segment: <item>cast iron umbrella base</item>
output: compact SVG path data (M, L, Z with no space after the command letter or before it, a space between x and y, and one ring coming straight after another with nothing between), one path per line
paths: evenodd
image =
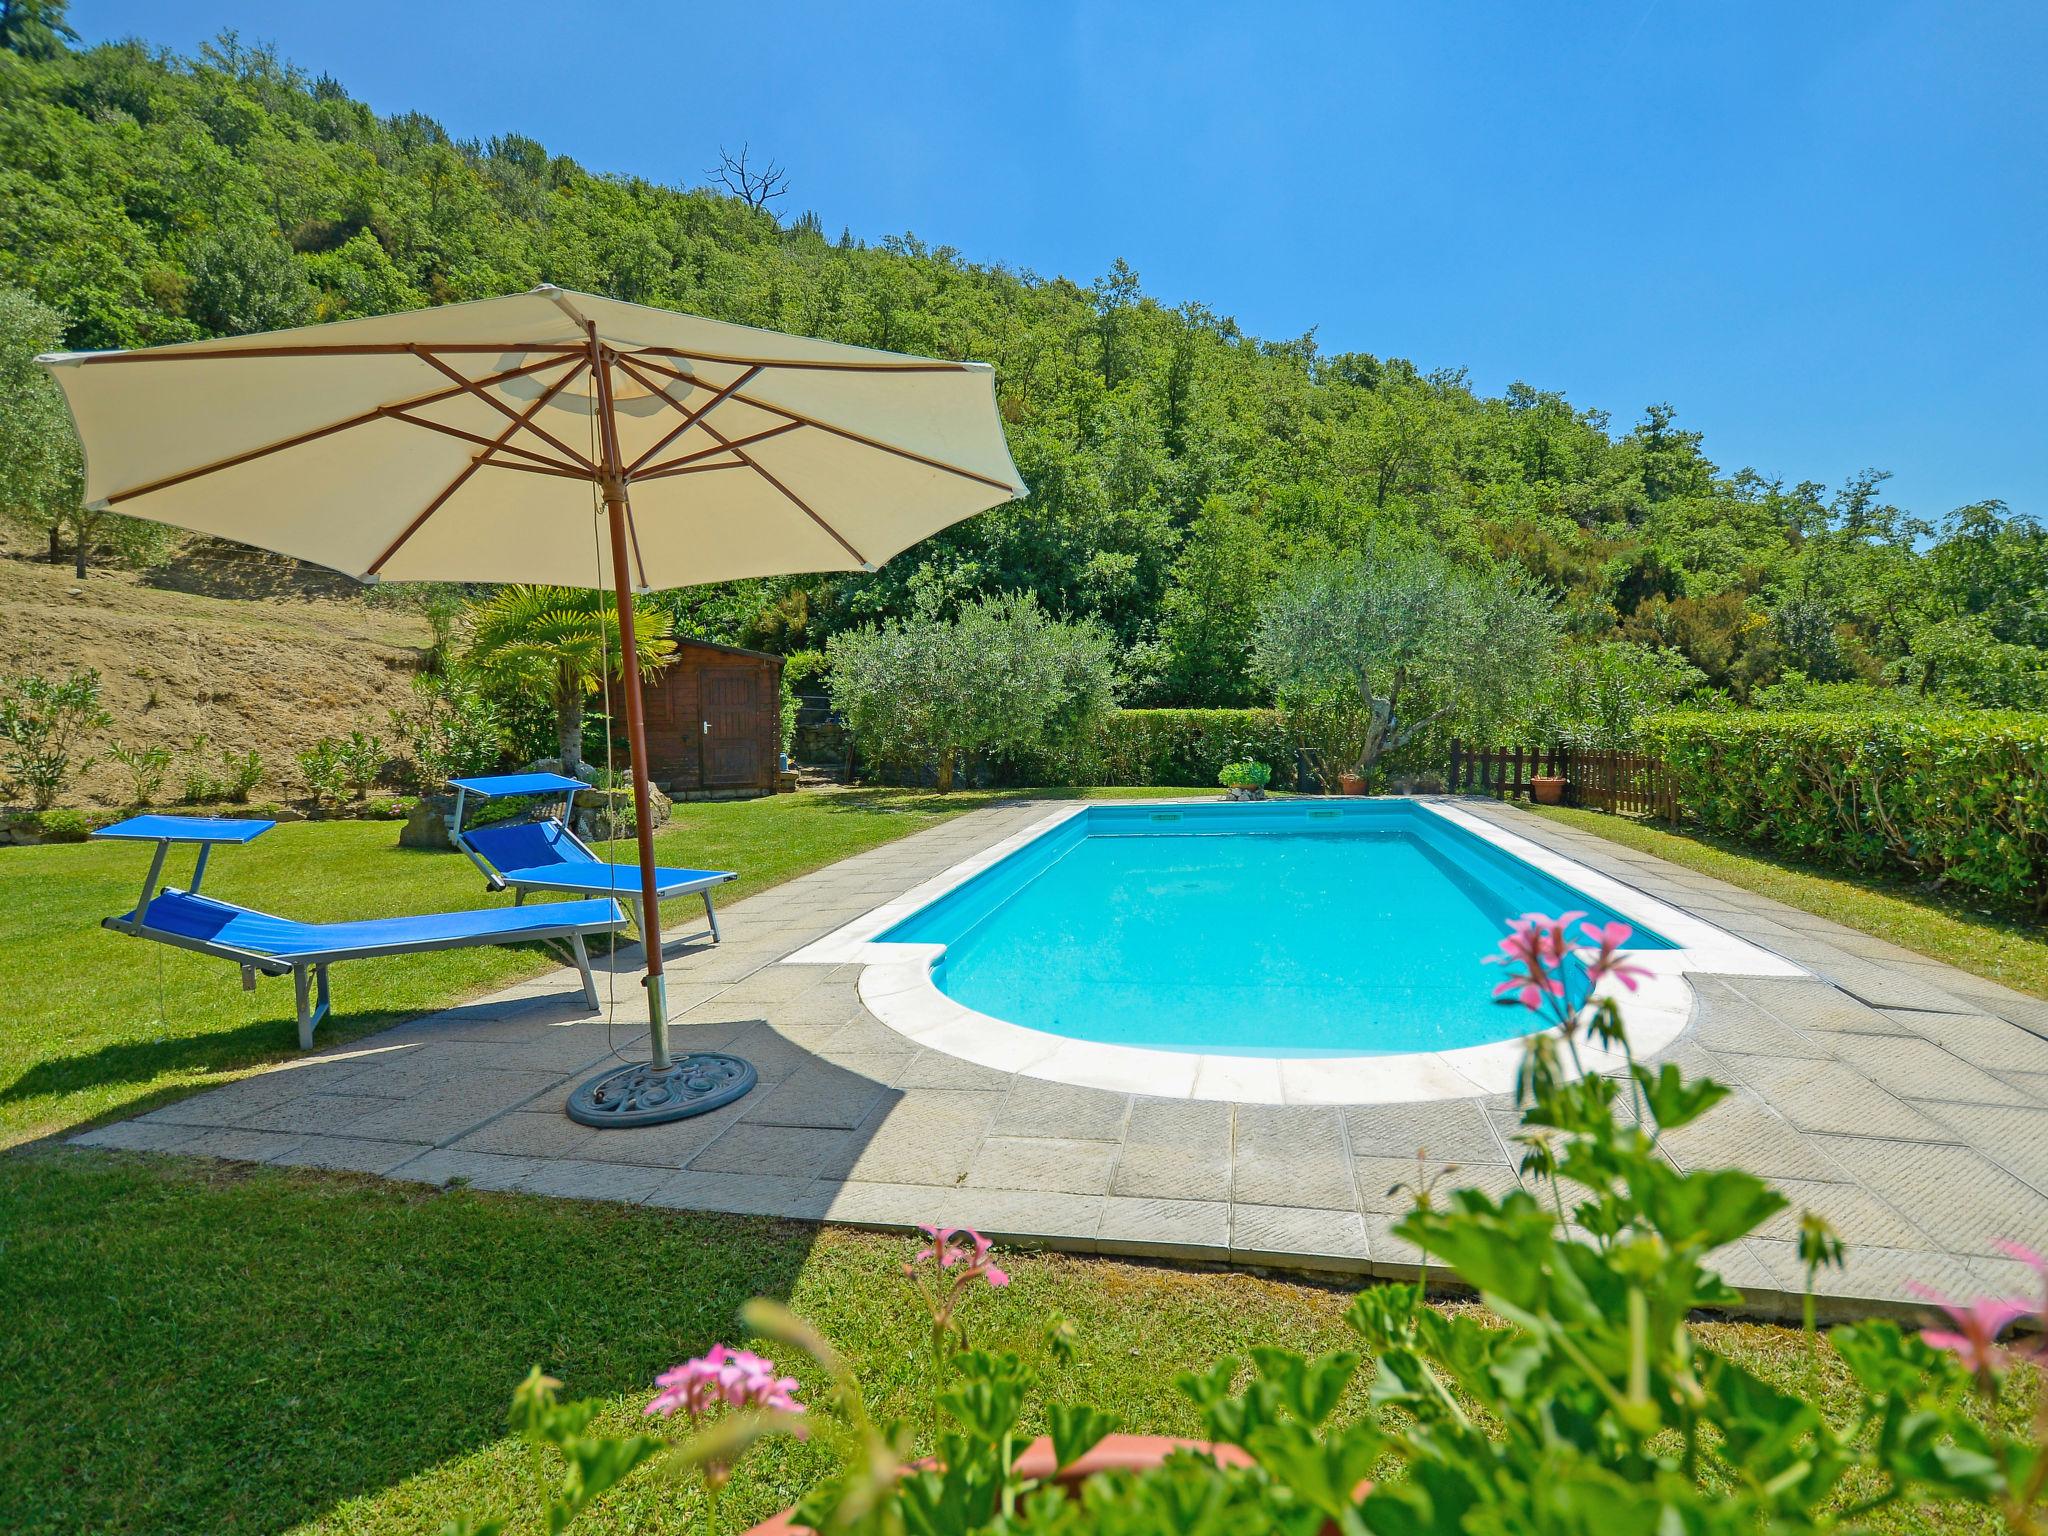
M740 1058L718 1053L695 1053L662 1068L644 1062L616 1068L589 1079L571 1093L565 1111L575 1122L599 1128L620 1128L651 1125L684 1119L716 1109L745 1095L757 1084L756 1068Z

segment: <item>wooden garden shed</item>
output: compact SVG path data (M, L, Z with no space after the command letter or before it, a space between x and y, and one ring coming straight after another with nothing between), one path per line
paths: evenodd
M649 776L676 799L719 799L771 794L777 789L780 751L780 679L783 659L777 655L681 638L673 660L656 674L645 692Z

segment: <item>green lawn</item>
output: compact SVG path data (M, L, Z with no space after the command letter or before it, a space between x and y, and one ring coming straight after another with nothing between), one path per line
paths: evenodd
M503 1412L513 1383L538 1362L578 1394L604 1398L615 1427L634 1422L656 1372L733 1334L735 1308L755 1293L785 1299L842 1349L888 1413L918 1416L920 1320L897 1269L909 1246L898 1239L772 1222L392 1185L346 1176L55 1150L0 1158L0 1416L0 1528L19 1536L67 1533L269 1532L434 1533L453 1515L518 1511L521 1532L537 1530L526 1452L504 1436ZM1048 1379L1053 1395L1112 1405L1135 1430L1194 1433L1198 1423L1170 1383L1174 1372L1268 1343L1320 1351L1344 1343L1345 1288L1054 1255L1008 1259L1013 1285L977 1295L969 1319L978 1344L1036 1350L1044 1318L1060 1313L1081 1329L1081 1358ZM829 1435L807 1444L774 1443L751 1460L728 1507L749 1522L788 1502L830 1465ZM696 1492L642 1473L589 1518L592 1531L684 1532L697 1515ZM1703 1324L1703 1337L1788 1386L1807 1380L1799 1335L1757 1325ZM1947 1530L1900 1510L1880 1530ZM817 1395L817 1373L798 1364L809 1397ZM1828 1360L1829 1401L1842 1383Z
M2039 923L1990 909L1966 894L1935 893L1894 881L1853 875L1737 843L1598 812L1561 808L1531 807L1537 815L1581 829L1857 929L2020 991L2048 998L2048 935Z
M256 993L244 993L233 965L103 930L100 919L129 910L138 892L150 850L129 843L0 848L0 1147L147 1108L297 1052L290 980L260 979ZM205 888L228 899L302 919L330 920L501 905L461 854L400 849L394 822L333 821L284 824L246 848L220 850L211 862ZM878 789L682 805L656 840L664 861L736 869L741 879L719 893L728 902L1008 795ZM336 1013L321 1027L321 1043L348 1039L560 964L537 946L442 951L339 967L334 978ZM184 884L190 866L175 854L167 880ZM698 908L695 898L670 905L679 921ZM1107 790L1088 794L1147 795L1171 791Z

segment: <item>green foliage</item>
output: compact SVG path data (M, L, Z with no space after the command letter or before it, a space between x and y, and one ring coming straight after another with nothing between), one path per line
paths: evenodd
M309 319L340 319L518 291L544 278L644 303L864 345L991 361L1012 451L1032 495L952 527L879 571L740 583L658 599L682 632L785 651L823 648L840 632L1000 593L1032 592L1049 612L1098 621L1114 638L1123 696L1144 704L1259 705L1271 697L1247 666L1252 632L1278 572L1404 534L1424 539L1466 574L1506 566L1536 582L1574 636L1672 648L1738 699L1794 665L1811 676L1892 677L1945 698L1949 665L1931 628L1964 619L2002 646L2048 647L2048 568L2039 524L1992 501L1956 510L1936 533L1883 500L1883 475L1860 474L1836 489L1723 471L1668 404L1624 428L1527 383L1487 398L1455 370L1427 375L1401 359L1322 352L1310 338L1262 342L1204 305L1162 306L1121 261L1095 282L1025 275L907 237L831 243L806 219L784 225L738 198L594 173L522 136L463 143L417 113L383 118L333 84L228 37L185 59L126 42L72 50L52 0L6 0L8 90L0 95L0 278L47 307L6 351L19 368L37 346L130 347ZM132 524L111 519L87 541L103 547ZM2018 703L2003 681L1973 699ZM58 416L41 440L64 449Z
M1218 782L1228 788L1264 790L1270 782L1272 771L1268 764L1255 761L1235 761L1224 765L1218 775Z
M348 788L347 778L342 759L342 743L336 738L324 735L296 756L301 777L309 797L315 806L337 805L345 800Z
M161 792L173 758L172 750L166 746L134 747L119 742L109 745L108 756L129 774L132 786L131 805L147 806L153 803Z
M1673 649L1654 649L1624 641L1566 643L1541 670L1521 733L1536 742L1585 750L1631 750L1638 746L1640 727L1648 717L1688 700L1704 685L1704 674Z
M96 758L79 755L85 737L113 723L100 701L100 680L97 671L83 668L59 680L32 673L0 677L0 766L6 769L12 790L25 791L38 811L52 806L74 773L90 767Z
M36 826L44 840L53 843L76 843L86 841L92 827L83 812L69 807L60 807L40 811L36 817Z
M250 793L262 780L264 765L260 754L254 748L242 753L224 752L221 758L221 790L223 798L238 805L246 802Z
M390 711L390 725L404 752L417 787L435 789L455 777L489 772L499 764L504 748L505 728L498 708L483 694L473 674L464 668L418 675L412 682L413 702L405 708Z
M613 594L593 589L514 584L500 589L470 609L463 663L474 672L483 691L494 699L545 698L554 706L556 724L556 745L566 773L575 774L583 762L584 701L621 676L621 639ZM633 613L637 659L643 677L651 675L675 653L669 613L654 601L635 598Z
M181 755L179 800L188 805L212 803L224 798L224 789L218 769L218 760L208 754L209 738L202 732Z
M1489 736L1526 700L1554 644L1557 620L1525 580L1502 572L1470 577L1427 548L1386 542L1363 554L1307 564L1283 578L1263 604L1252 644L1252 670L1270 686L1300 743L1313 752L1318 773L1332 789L1341 773L1369 775L1384 755L1398 751L1434 726L1456 726L1468 735Z
M1649 745L1671 769L1681 806L1711 831L1763 843L1857 870L1892 870L1940 884L1958 885L2037 912L2048 912L2048 715L1981 713L1945 717L1892 713L1691 714L1661 716L1646 731Z
M954 620L939 618L930 606L910 619L843 632L831 641L828 689L863 758L884 769L916 775L935 765L937 789L949 791L961 773L999 758L1059 761L1090 742L1113 706L1112 638L1097 624L1055 620L1028 593L969 601Z
M46 542L52 563L58 559L63 535L71 534L75 576L85 578L89 554L95 546L138 560L152 558L166 545L167 529L82 504L83 467L79 448L61 392L35 360L38 354L62 347L66 328L65 316L25 290L0 286L0 419L7 427L0 435L0 515Z
M1198 785L1217 782L1225 764L1248 759L1266 767L1269 779L1292 785L1296 771L1293 738L1278 712L1270 709L1138 709L1116 711L1104 721L1098 758L1091 763L1091 781L1106 785Z

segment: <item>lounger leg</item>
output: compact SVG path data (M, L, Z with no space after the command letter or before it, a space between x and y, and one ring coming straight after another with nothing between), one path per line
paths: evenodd
M514 901L515 907L523 905L524 899L526 892L525 887L521 886L514 889Z
M586 1002L593 1013L602 1009L583 936L579 933L569 936L575 960L581 975Z
M708 886L702 893L707 919L714 944L722 942L711 890Z
M294 966L293 975L300 1044L302 1050L311 1050L316 1026L330 1013L331 1003L328 967L323 964L314 966Z
M643 945L647 942L647 926L644 907L644 900L638 897L629 896L626 901L633 914L635 935Z

